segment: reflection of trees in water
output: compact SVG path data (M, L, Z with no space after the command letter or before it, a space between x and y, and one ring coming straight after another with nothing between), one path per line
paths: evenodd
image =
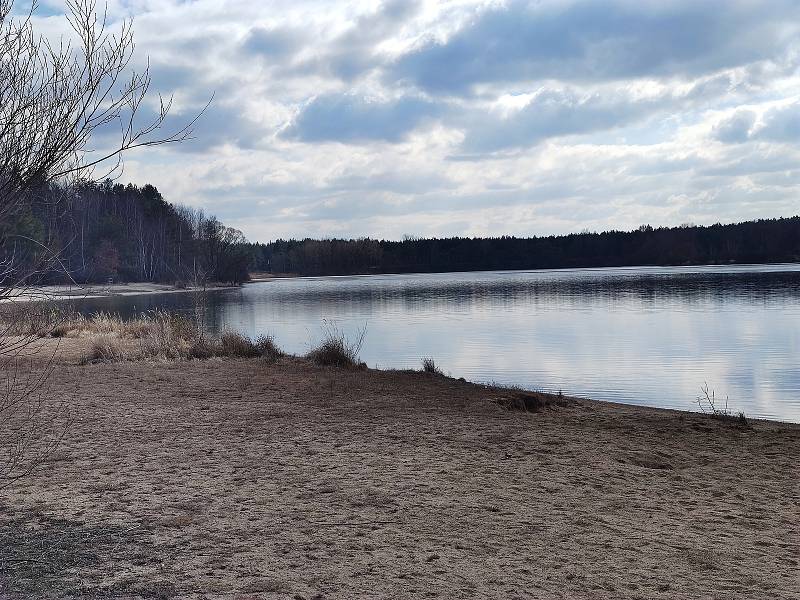
M544 303L594 304L627 300L644 304L673 303L729 302L760 304L800 300L800 272L783 273L669 274L580 278L576 277L536 279L501 279L466 281L450 281L429 276L419 279L393 281L382 278L374 282L364 279L353 281L316 280L303 286L293 285L265 290L264 294L270 302L315 304L336 303L380 304L401 302L410 306L439 303L454 304L469 304L477 302L497 303L528 300Z
M290 280L260 284L239 290L215 290L207 292L199 308L206 328L213 331L222 330L234 314L237 320L254 319L266 304L276 305L290 313L312 307L317 312L351 307L363 309L368 306L375 312L386 306L414 310L440 306L453 308L479 304L499 306L525 301L538 305L594 306L611 303L629 303L642 305L679 304L780 304L800 301L800 272L741 273L639 274L634 275L572 276L561 277L548 274L540 278L504 276L471 280L443 276L397 277L341 279ZM190 315L198 312L198 297L189 293L81 300L75 305L85 314L101 311L116 313L126 317L158 308Z

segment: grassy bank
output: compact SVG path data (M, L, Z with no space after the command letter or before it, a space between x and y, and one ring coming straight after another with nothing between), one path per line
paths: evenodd
M221 357L261 358L273 361L285 355L277 346L271 336L261 335L254 339L235 331L225 331L218 335L209 334L193 319L184 315L157 310L146 313L136 318L125 320L114 314L101 312L86 316L76 312L62 311L52 307L43 307L37 310L26 310L5 318L5 327L8 333L34 338L81 339L86 342L81 363L113 362L155 359L172 360L208 359ZM322 340L307 353L306 358L315 364L348 368L365 368L358 357L365 333L365 329L352 341L332 323L325 323Z

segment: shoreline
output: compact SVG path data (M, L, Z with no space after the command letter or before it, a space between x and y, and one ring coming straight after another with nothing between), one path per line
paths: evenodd
M462 275L472 273L542 273L584 271L588 272L607 271L618 271L622 272L640 269L646 272L657 271L661 269L690 271L697 270L723 271L727 269L742 270L757 268L768 268L772 272L794 272L800 270L800 262L744 263L733 262L674 264L650 264L598 266L559 267L532 269L499 269L477 270L435 271L398 271L340 274L312 275L302 275L294 273L282 273L273 275L264 272L250 282L292 278L305 279L330 278L405 276L441 275Z
M412 276L433 275L461 275L471 273L545 273L571 271L583 271L592 272L613 270L623 272L633 269L641 269L645 272L663 269L692 271L697 270L718 270L732 269L736 270L761 267L777 272L784 272L780 267L786 267L785 272L792 272L800 270L800 263L740 263L673 265L644 265L597 267L554 268L548 269L468 271L424 272L357 273L342 275L301 275L293 273L282 273L274 274L262 272L251 273L251 278L239 285L209 285L205 287L177 287L172 284L164 284L148 282L32 286L18 293L12 292L10 296L0 299L0 303L37 301L48 300L90 299L123 296L149 295L234 289L248 284L261 283L283 279L311 279L328 278Z
M77 362L88 353L91 345L102 338L103 343L112 347L110 360L99 358L97 362L133 362L174 361L190 363L197 359L254 356L250 354L231 354L224 350L212 350L210 345L201 351L201 356L192 355L190 339L169 337L147 340L148 331L166 326L169 330L175 325L169 321L170 312L144 313L138 318L121 318L118 314L100 311L85 315L80 314L54 323L52 331L35 317L31 323L38 330L28 332L36 347L46 348L45 355L51 354L48 346L56 343L71 361ZM746 421L795 425L800 426L800 420L760 415L732 409L723 416L723 409L716 415L713 407L698 407L696 402L687 402L683 405L645 404L618 398L608 398L574 394L581 391L577 390L569 396L577 399L623 407L640 407L686 414L695 414L715 418L734 420L741 415ZM495 379L468 379L458 374L445 374L434 367L436 373L444 378L488 389L501 388L553 397L561 396L561 387L548 389L534 384L523 388L515 381L499 381ZM386 364L369 367L354 355L355 362L367 370L381 372L418 372L411 366ZM263 335L258 339L267 339L275 355L298 360L308 360L308 355L288 353L274 344L271 336ZM242 340L258 355L255 344L256 339L231 330L221 330ZM205 331L207 343L219 343L219 335ZM0 325L4 319L7 327L14 327L13 322L0 311ZM178 335L183 336L187 330L183 329ZM168 293L155 290L148 293ZM174 290L178 292L196 290ZM29 326L23 324L23 331ZM128 295L138 295L137 291ZM102 296L84 296L98 298ZM149 345L152 349L144 350ZM215 289L231 289L222 287Z
M23 302L75 300L177 293L201 293L205 291L212 291L236 288L240 286L224 285L211 285L204 288L200 287L177 287L171 284L162 284L147 282L139 283L93 284L33 286L17 293L13 292L6 298L0 300L0 304L5 303Z

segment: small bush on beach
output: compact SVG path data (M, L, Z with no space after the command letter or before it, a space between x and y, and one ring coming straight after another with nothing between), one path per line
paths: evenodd
M199 335L198 329L190 320L185 317L163 311L154 311L138 319L122 323L119 328L124 336L140 340L140 358L150 358L177 359L186 357L187 351L189 347Z
M62 338L67 336L70 330L68 326L64 325L56 325L50 333L51 337L56 338Z
M253 358L261 355L259 350L255 343L248 337L238 332L228 331L220 336L219 349L219 353L225 356L247 358Z
M498 404L508 410L526 412L539 412L545 409L568 406L569 403L565 397L561 394L556 395L523 390L516 388L499 388L507 390L507 395L498 399Z
M205 338L202 337L195 340L189 347L187 351L187 357L202 360L206 360L214 357L217 353L217 348L213 342Z
M735 414L730 410L728 404L729 400L726 395L723 406L716 398L715 391L710 389L706 382L701 387L701 395L695 399L702 413L709 415L711 418L734 424L740 427L747 429L751 428L750 424L744 412L739 412Z
M173 332L173 335L180 339L191 340L201 336L200 327L196 320L181 314L162 312L160 313L164 315L169 319L170 326Z
M359 355L366 332L366 326L361 330L355 339L351 340L333 324L325 321L323 340L305 356L317 365L351 368L361 366Z
M321 366L350 367L355 367L358 363L358 355L351 352L346 343L342 340L325 340L309 352L307 356L311 361Z
M437 375L443 375L442 371L437 367L433 358L427 357L422 359L423 372L429 373Z
M124 360L125 355L120 346L119 340L114 338L107 334L103 334L94 339L87 353L84 357L83 363L100 362L115 362Z
M259 355L270 360L276 360L285 354L278 348L272 336L265 335L261 335L255 340L255 345L259 353Z
M498 405L510 411L516 411L534 413L547 409L565 408L573 404L574 400L565 396L560 390L556 394L537 390L528 390L516 384L504 384L496 382L490 382L484 385L487 389L498 395L493 399Z

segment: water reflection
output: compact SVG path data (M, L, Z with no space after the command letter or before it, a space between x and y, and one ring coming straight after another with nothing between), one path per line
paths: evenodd
M800 421L800 369L796 366L800 343L800 268L795 265L739 267L605 269L289 279L253 284L237 289L210 292L204 309L205 327L216 332L228 326L252 334L271 333L288 352L304 352L319 335L322 319L333 319L348 332L369 325L362 356L372 367L418 368L421 356L431 356L448 372L474 380L503 382L624 402L689 409L703 382L730 398L731 407L754 416ZM81 310L109 310L127 315L155 308L190 311L195 307L191 293L85 301Z

